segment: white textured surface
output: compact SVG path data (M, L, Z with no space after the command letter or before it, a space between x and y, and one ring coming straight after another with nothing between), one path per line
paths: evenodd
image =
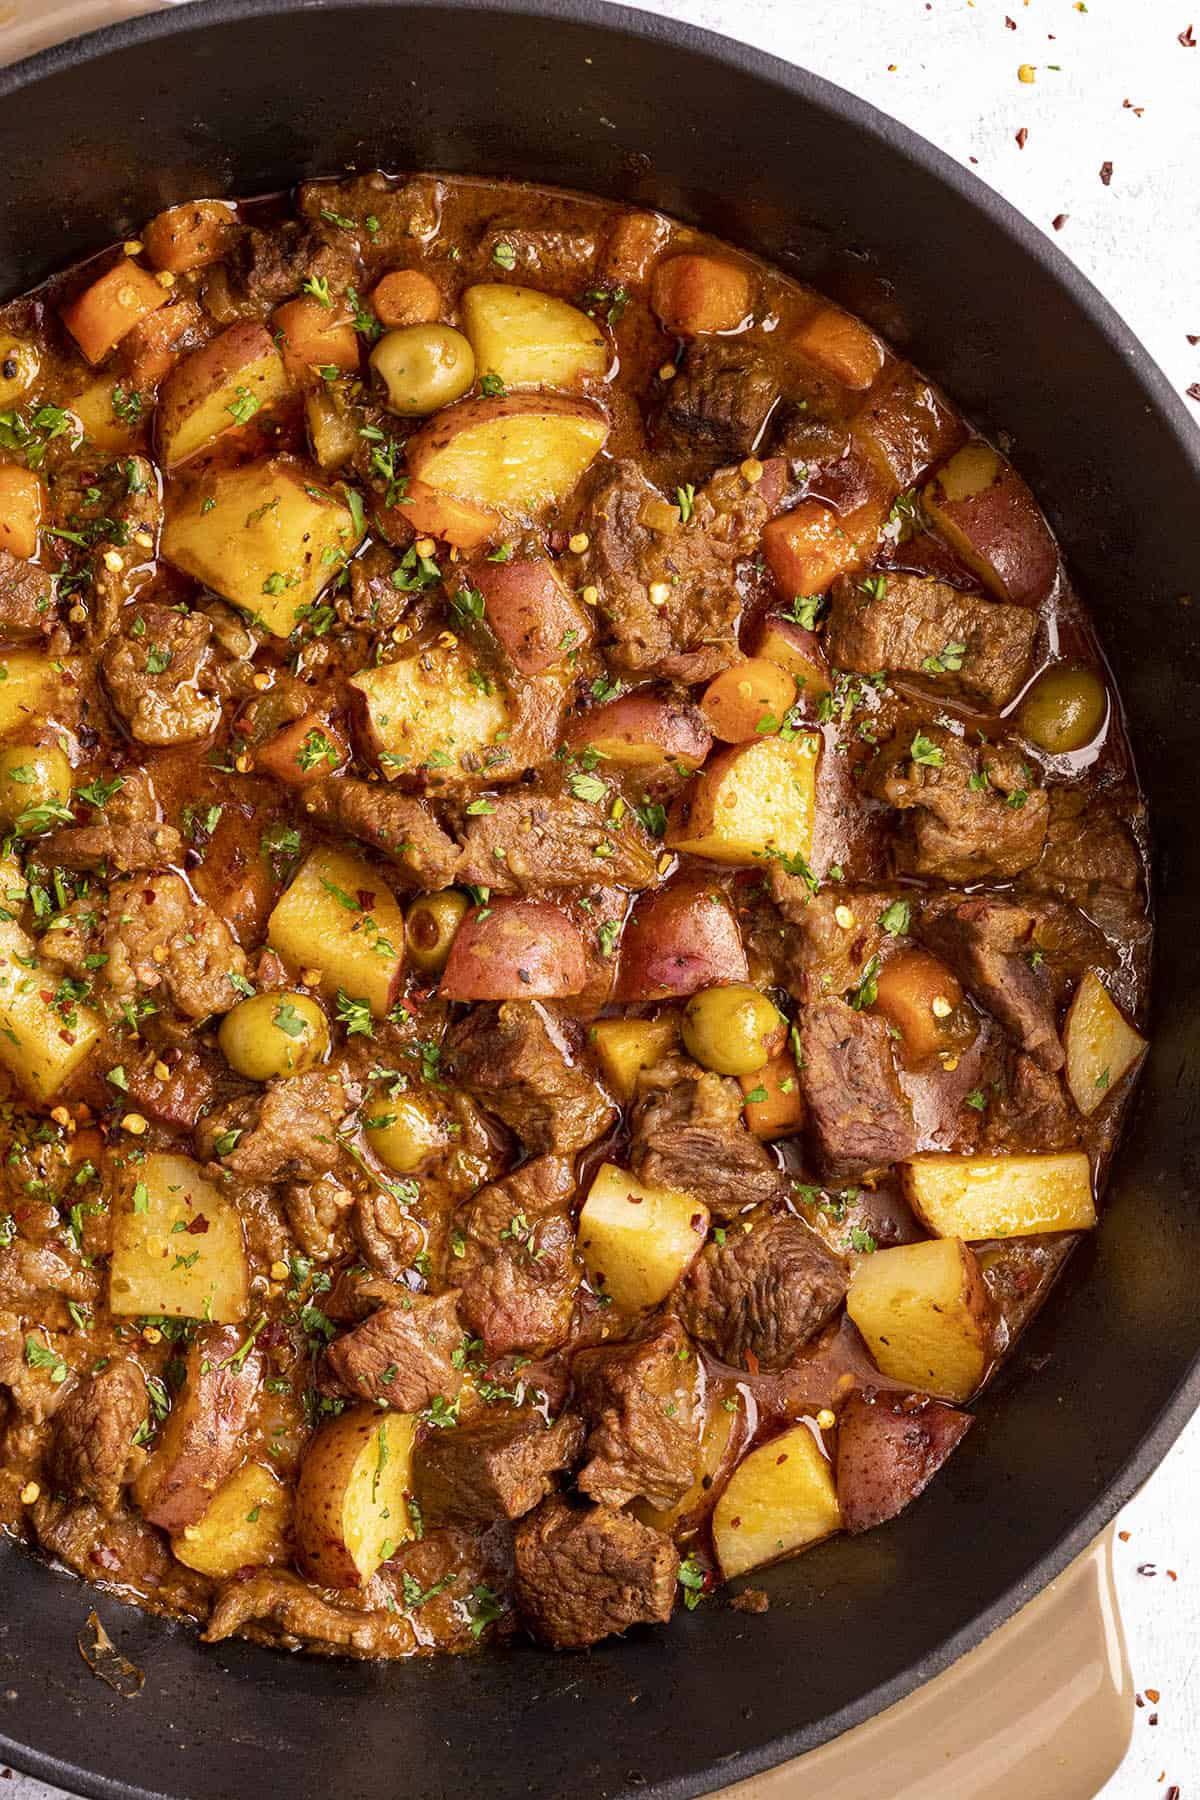
M852 89L967 162L1049 234L1055 216L1068 215L1056 239L1116 305L1181 392L1200 379L1200 346L1188 345L1187 334L1200 335L1200 52L1177 41L1192 20L1200 37L1200 0L1087 0L1086 12L1069 0L756 0L656 0L649 9L751 41ZM1195 1498L1200 1486L1200 1423L1198 1419L1119 1522L1129 1541L1117 1544L1117 1570L1135 1685L1161 1694L1136 1711L1131 1751L1102 1800L1151 1800L1178 1783L1182 1800L1200 1797L1200 1581ZM58 1792L19 1778L5 1789L7 1800L50 1800ZM1017 80L1021 63L1036 65L1032 85ZM1099 170L1112 162L1111 186L1102 185ZM1024 151L1014 141L1022 126L1029 132Z

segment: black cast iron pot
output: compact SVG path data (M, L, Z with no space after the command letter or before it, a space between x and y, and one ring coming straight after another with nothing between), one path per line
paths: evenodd
M84 1794L228 1800L284 1791L296 1800L433 1800L697 1795L815 1746L895 1701L974 1644L1066 1565L1155 1466L1199 1400L1200 856L1196 780L1200 764L1200 598L1200 436L1150 359L1096 292L1048 242L969 173L850 95L759 53L672 22L580 0L301 4L299 0L205 0L60 47L0 76L0 287L6 295L134 228L161 206L193 195L260 192L347 167L440 168L556 182L664 208L775 259L865 313L985 427L1005 427L1095 612L1129 713L1157 838L1158 964L1152 1052L1099 1234L1071 1263L1059 1292L978 1409L979 1425L927 1495L896 1523L861 1540L835 1540L764 1575L772 1610L750 1621L718 1601L583 1656L520 1649L479 1659L371 1666L197 1643L194 1635L103 1600L100 1614L148 1678L138 1700L120 1701L85 1670L74 1644L95 1595L9 1546L0 1554L0 1757Z

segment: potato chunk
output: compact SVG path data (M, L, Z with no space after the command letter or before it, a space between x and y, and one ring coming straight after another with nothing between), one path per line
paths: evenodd
M342 1588L363 1586L401 1544L414 1536L406 1499L412 1491L412 1453L417 1417L363 1405L324 1424L311 1441L302 1464L295 1499L295 1531L300 1562L309 1577L322 1585Z
M0 465L0 549L23 559L33 558L37 551L45 500L45 490L40 475L16 464Z
M487 770L489 749L496 766L503 760L495 746L510 724L509 708L494 682L482 676L470 651L460 642L449 648L433 643L412 656L358 672L349 682L365 699L369 737L387 780L424 769L448 783L478 779L480 764Z
M897 1247L861 1257L854 1271L846 1302L847 1311L882 1373L917 1390L955 1401L967 1400L979 1385L991 1358L995 1313L975 1257L963 1241L945 1237Z
M723 864L746 865L770 856L810 858L815 811L815 783L820 740L815 733L800 733L790 738L770 737L717 754L675 804L665 839L668 849L686 852Z
M832 1468L811 1429L802 1422L759 1446L737 1466L713 1512L713 1542L723 1574L728 1578L795 1554L827 1538L842 1527Z
M990 1157L931 1153L914 1156L903 1166L904 1193L929 1230L939 1236L973 1241L1012 1236L1092 1228L1096 1222L1089 1158L1083 1151L1047 1154L1019 1154Z
M11 917L0 922L0 1064L33 1099L49 1100L88 1056L101 1033L102 1021L91 1009L75 1003L60 1011L52 1003L59 979L40 960L34 943Z
M923 505L938 532L996 598L1017 604L1036 605L1048 595L1058 567L1058 550L1048 526L1030 490L1015 469L990 446L976 439L966 445L938 470L922 492Z
M709 1226L709 1209L681 1192L648 1186L612 1163L604 1163L597 1172L579 1218L579 1246L592 1286L623 1310L633 1311L658 1305L673 1290L701 1249Z
M162 536L162 556L259 620L276 636L287 637L357 547L364 532L362 523L343 500L323 485L319 473L294 457L275 456L207 477L170 505Z
M14 731L27 732L31 724L55 716L57 698L65 702L72 696L74 685L67 677L62 660L52 658L40 650L0 649L0 734L7 735Z
M1085 971L1067 1014L1063 1035L1068 1089L1081 1113L1089 1116L1145 1054L1146 1040L1130 1025L1094 970Z
M214 443L224 433L243 423L290 392L290 379L275 341L259 322L237 321L209 343L183 357L164 381L159 400L157 426L160 460L169 472Z
M673 1015L658 1019L614 1018L600 1020L591 1026L589 1035L603 1074L614 1094L626 1105L632 1101L639 1072L663 1058L678 1042L678 1021Z
M576 386L583 376L603 377L611 359L605 336L592 318L559 298L521 286L487 283L468 287L461 299L463 328L472 345L479 373L496 375L507 388L541 386L564 388Z
M518 513L560 502L569 494L606 440L609 425L600 411L587 403L553 395L511 395L504 398L470 398L442 411L409 442L407 460L413 475L431 487L478 507Z
M188 1567L218 1580L230 1579L242 1569L274 1565L290 1561L291 1492L271 1470L256 1462L247 1462L218 1488L201 1519L172 1538L172 1554Z
M116 1316L144 1315L195 1318L218 1324L241 1322L247 1314L248 1277L241 1221L234 1203L205 1178L195 1161L174 1154L154 1153L132 1169L129 1189L115 1205L112 1254L109 1273L109 1305Z
M677 1526L694 1527L712 1507L713 1499L747 1441L751 1423L745 1398L735 1387L731 1390L710 1382L706 1392L707 1411L701 1435L699 1467L695 1481L679 1500L666 1509L655 1508L642 1496L634 1500L630 1509L642 1522L670 1534Z
M376 868L349 853L320 847L311 853L269 916L266 942L294 969L320 968L319 991L334 1001L340 991L354 999L365 1000L376 1017L384 1017L398 996L402 977L406 925L401 909Z

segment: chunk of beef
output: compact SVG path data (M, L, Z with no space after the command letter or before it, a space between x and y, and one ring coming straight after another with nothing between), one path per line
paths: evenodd
M1058 1033L1053 983L1036 944L1037 914L1023 905L995 896L961 897L945 895L923 909L921 933L983 1005L1035 1062L1050 1070L1061 1068L1065 1059Z
M1009 1343L1013 1343L1039 1310L1073 1250L1084 1234L1077 1232L1060 1232L1008 1238L975 1246L975 1252L988 1294L998 1309Z
M55 1295L84 1304L90 1303L98 1297L102 1281L97 1271L79 1264L51 1245L35 1245L20 1236L0 1249L0 1305L38 1302Z
M499 796L489 814L471 818L467 823L457 881L487 885L500 894L523 894L593 883L602 875L605 883L639 891L655 881L658 847L642 828L631 810L627 809L618 825L611 825L604 808L567 795L525 790Z
M202 1120L196 1132L196 1150L203 1161L219 1157L221 1167L245 1182L270 1182L314 1179L335 1169L341 1153L335 1135L350 1107L342 1086L320 1071L313 1071L269 1082L260 1092L233 1099Z
M882 1018L853 1008L832 995L804 1007L800 1020L800 1074L807 1110L810 1143L824 1179L832 1181L852 1180L873 1169L883 1168L914 1153L918 1141L910 1105L900 1089L887 1026Z
M555 1474L572 1466L582 1449L585 1428L576 1414L564 1413L548 1426L539 1412L527 1409L497 1414L489 1412L466 1421L452 1431L432 1430L418 1444L415 1472L417 1495L425 1523L483 1524L496 1519L516 1520L533 1509L553 1489Z
M689 345L675 378L668 384L654 425L653 438L658 447L709 456L714 463L747 457L757 445L780 395L779 381L770 361L746 340L717 338L698 339Z
M507 1520L471 1527L449 1526L426 1530L420 1538L407 1540L378 1572L371 1589L371 1599L412 1616L421 1644L456 1655L477 1649L483 1625L495 1611L499 1612L488 1639L510 1635L515 1626L511 1597L513 1574L512 1527Z
M445 185L439 178L422 174L397 182L378 172L369 172L334 183L323 181L304 183L299 192L299 211L315 225L329 225L331 214L353 221L354 233L361 249L369 251L388 267L412 256L439 233Z
M1005 1059L1000 1077L987 1088L987 1107L982 1117L981 1148L1002 1151L1026 1148L1031 1151L1062 1150L1076 1146L1081 1136L1081 1117L1065 1090L1061 1076L1023 1052L1013 1050Z
M334 608L340 623L376 634L386 635L409 614L417 599L415 593L399 591L392 579L397 559L382 545L372 542L363 554L355 558L350 565L350 585L339 587L333 597ZM364 459L364 474L370 473L370 453L374 445L374 440L365 440L367 455Z
M288 1224L304 1255L315 1262L325 1263L339 1259L350 1251L346 1222L355 1197L330 1176L322 1176L310 1182L290 1184L284 1191L283 1202Z
M488 1361L515 1352L536 1355L563 1342L567 1336L574 1297L581 1278L573 1227L567 1208L575 1186L569 1161L546 1155L524 1165L512 1175L484 1186L457 1212L446 1274L460 1289L460 1311L471 1332L482 1340Z
M160 481L155 466L143 455L110 462L106 457L103 469L92 471L92 478L101 480L102 488L116 477L120 483L117 493L102 493L102 516L113 521L117 529L110 538L98 540L90 550L88 560L92 578L85 603L91 608L90 633L94 643L108 639L116 628L123 607L149 578L164 512Z
M682 1057L671 1057L641 1075L631 1122L630 1161L637 1177L651 1185L680 1189L709 1207L718 1217L729 1218L756 1202L768 1202L783 1195L786 1183L766 1147L748 1132L741 1115L745 1100L736 1081L702 1070Z
M697 1477L702 1416L697 1388L697 1361L678 1319L660 1318L649 1334L634 1341L579 1351L572 1360L572 1375L588 1427L585 1462L578 1476L578 1487L593 1500L619 1508L640 1495L656 1508L668 1508L692 1486Z
M414 1294L399 1305L386 1305L328 1345L326 1364L339 1392L388 1404L403 1412L418 1412L439 1394L451 1400L460 1392L464 1374L452 1364L452 1354L462 1346L463 1334L457 1315L457 1295L450 1291L436 1296Z
M48 571L0 548L0 637L5 641L48 635L56 621L53 605L54 583Z
M106 644L100 660L110 701L132 737L141 743L156 747L198 742L209 738L221 720L221 701L212 688L211 621L201 613L180 613L168 606L147 603L130 606L122 620L120 632Z
M179 860L182 844L180 832L163 822L162 812L149 776L144 771L130 769L118 777L119 785L103 807L90 809L85 823L59 827L40 841L39 849L47 864L82 870L103 870L111 874L129 874L165 867Z
M917 731L905 727L882 751L869 776L868 787L878 797L907 815L894 847L897 864L910 872L958 883L1011 878L1036 863L1044 846L1049 811L1046 791L1034 784L1032 769L1013 746L1002 744L971 744L943 727L928 725Z
M579 1512L553 1496L520 1523L515 1537L517 1607L533 1636L556 1648L585 1647L637 1623L668 1622L673 1609L680 1556L668 1537L623 1512L607 1506L592 1506Z
M722 1360L734 1367L773 1371L787 1366L839 1307L848 1286L845 1268L804 1221L790 1214L756 1214L750 1231L730 1231L724 1243L709 1242L676 1293L675 1306L689 1332Z
M456 882L459 848L441 827L426 802L363 780L330 777L312 784L304 793L304 808L315 820L338 833L352 836L385 854L415 888L435 891Z
M345 245L331 242L326 232L292 219L265 229L247 225L236 237L219 270L220 280L209 279L205 285L205 302L222 323L241 315L261 313L298 292L306 278L325 280L339 295L354 278L353 265Z
M15 1313L0 1310L0 1390L6 1390L16 1411L29 1424L39 1426L56 1413L70 1391L65 1380L57 1383L51 1379L51 1364L31 1365L27 1351L30 1337L57 1360L63 1357L63 1340L43 1327L32 1333ZM0 1296L6 1300L11 1297L0 1289Z
M750 554L769 512L768 502L740 477L715 479L710 490L696 495L689 524L666 532L645 521L661 511L663 497L647 480L636 462L625 461L599 466L584 497L576 528L588 534L589 548L576 562L578 586L596 585L603 640L613 665L630 674L652 669L682 681L699 682L736 659L735 625L742 605L735 581L737 561Z
M1109 797L1094 798L1068 785L1051 789L1049 822L1044 851L1028 878L1031 886L1062 895L1096 914L1095 900L1110 894L1136 895L1142 884L1142 868L1138 849L1126 820L1143 812L1133 793L1124 789Z
M853 1535L893 1518L921 1494L975 1422L970 1414L920 1396L869 1396L858 1390L851 1394L838 1414L837 1487L843 1527Z
M177 1597L187 1599L187 1586L193 1588L192 1598L199 1599L202 1588L198 1578L192 1583L172 1558L163 1535L124 1508L108 1515L90 1501L76 1502L45 1494L30 1510L37 1541L45 1552L86 1580L150 1598L167 1580L184 1582L184 1592Z
M221 1585L202 1638L211 1644L239 1634L262 1637L287 1649L313 1647L372 1659L410 1656L417 1645L412 1623L404 1616L330 1599L298 1576L270 1568Z
M132 1360L120 1356L76 1385L56 1414L48 1466L55 1489L78 1499L92 1501L105 1515L115 1511L123 1486L135 1473L143 1454L134 1445L135 1435L148 1418L149 1406L144 1375Z
M929 677L940 695L957 696L994 713L1014 700L1028 674L1039 619L1035 610L965 593L945 583L907 574L890 574L869 588L843 575L834 585L825 639L826 652L835 667L867 673L885 669L894 674Z
M63 916L68 923L55 933L54 954L76 974L94 975L102 991L120 1004L142 993L193 1021L229 1011L241 997L231 977L245 978L246 957L227 927L212 909L194 897L182 877L169 872L126 878L112 884L105 909L89 896L75 902ZM86 959L96 952L107 958L94 972Z
M127 1090L130 1106L166 1129L182 1134L193 1133L203 1112L212 1104L216 1091L216 1078L210 1062L195 1051L174 1049L169 1052L170 1064L161 1063L155 1051L127 1053L123 1065L128 1085ZM166 1070L160 1077L158 1069Z
M798 928L791 934L787 974L788 990L805 1004L827 995L844 995L862 983L867 966L890 936L881 921L898 897L897 890L828 886L813 895L799 879L788 875L773 863L770 873L772 894L783 915ZM889 915L894 935L904 935L902 912ZM799 887L807 897L803 902L795 891Z
M372 1185L354 1195L352 1219L353 1235L365 1262L376 1275L392 1281L399 1281L406 1270L413 1266L413 1256L423 1248L423 1234L420 1226L392 1195Z
M517 1133L529 1154L572 1154L598 1139L618 1116L584 1060L577 1027L541 1002L514 1002L475 1006L463 1021L450 1030L445 1041L446 1062L461 1083L483 1105Z
M533 224L504 212L481 221L476 253L486 281L492 279L499 250L506 266L515 269L518 279L527 278L537 287L559 287L581 293L588 288L598 253L597 235L590 225L569 217L566 209L557 207L545 217L545 223Z

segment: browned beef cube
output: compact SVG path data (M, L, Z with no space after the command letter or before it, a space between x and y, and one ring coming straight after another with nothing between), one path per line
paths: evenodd
M483 1106L501 1118L521 1139L527 1151L534 1155L549 1151L568 1155L592 1143L616 1120L616 1110L599 1085L586 1060L578 1028L543 1005L514 1001L493 1005L476 1005L465 1019L451 1030L445 1041L446 1060L459 1080Z
M158 1124L178 1133L189 1133L194 1130L204 1110L211 1104L216 1091L216 1080L210 1064L193 1050L172 1050L168 1073L160 1078L154 1069L163 1067L156 1052L150 1051L136 1059L129 1057L125 1064L130 1105Z
M914 1153L918 1141L910 1106L900 1089L887 1027L882 1018L852 1008L839 998L829 997L803 1008L800 1021L800 1068L812 1148L823 1177L831 1181L853 1180L872 1169L885 1167Z
M1102 799L1064 785L1050 791L1050 817L1043 856L1028 878L1033 886L1063 895L1081 905L1103 895L1136 893L1142 884L1142 869L1138 849L1126 820L1145 815L1134 791L1122 789Z
M673 1610L679 1563L678 1553L669 1538L626 1513L603 1505L576 1510L553 1496L520 1523L515 1538L517 1607L527 1627L540 1640L557 1648L585 1647L637 1623L667 1623Z
M661 1319L650 1334L635 1341L583 1350L574 1357L572 1367L578 1398L590 1428L586 1448L587 1460L578 1477L578 1487L593 1499L619 1508L640 1495L659 1508L669 1507L687 1491L697 1476L701 1416L698 1402L696 1358L677 1319Z
M39 848L49 864L78 869L105 869L111 873L131 873L161 868L179 861L181 838L177 830L163 822L161 808L148 775L132 768L121 777L121 785L101 812L91 812L92 823L59 827L40 842Z
M951 895L924 908L921 933L977 998L1033 1060L1050 1071L1061 1067L1065 1059L1058 1034L1053 981L1042 956L1036 953L1035 933L1037 913L1018 903L998 897L978 896L965 900Z
M746 1129L742 1114L745 1099L735 1081L699 1069L683 1057L671 1057L642 1075L631 1123L631 1163L638 1178L652 1185L680 1189L708 1206L718 1216L727 1217L740 1212L753 1202L766 1202L781 1196L786 1185L767 1148Z
M785 917L795 924L787 970L788 990L805 1003L829 994L844 995L861 984L868 964L890 937L905 937L912 912L906 912L899 890L829 886L812 895L804 884L773 864L770 873L772 892ZM808 902L801 902L793 890L804 886ZM881 922L887 914L888 928Z
M567 1209L575 1187L571 1166L565 1158L543 1157L526 1164L504 1180L482 1186L456 1216L446 1274L460 1287L460 1309L472 1333L482 1340L488 1360L516 1352L536 1355L565 1341L581 1272L575 1249L575 1231Z
M907 815L894 847L897 864L909 872L957 883L1011 878L1034 865L1043 851L1049 814L1046 790L1035 784L1033 768L1012 745L970 743L941 726L906 727L884 747L867 783L870 792Z
M421 799L391 791L380 784L353 779L329 777L310 786L304 794L305 810L317 821L340 833L348 834L384 853L414 887L434 892L456 881L459 850Z
M149 602L140 606L135 617L107 642L100 658L107 691L113 706L133 738L143 744L157 747L193 743L208 737L220 722L221 710L211 649L212 623L203 613L180 613L174 608Z
M134 1450L134 1437L148 1417L149 1405L145 1379L133 1361L119 1357L72 1389L55 1416L49 1466L54 1488L76 1499L90 1500L104 1513L112 1513L118 1503L123 1482L129 1478L141 1453Z
M52 605L54 583L48 571L0 549L0 636L7 640L48 634L56 619Z
M472 818L467 824L457 881L487 885L498 894L522 894L595 883L602 868L604 882L637 891L651 885L656 878L658 846L648 837L629 808L617 826L609 825L605 808L564 794L525 791L499 796L489 814Z
M340 1391L368 1400L384 1402L403 1412L417 1412L439 1395L452 1399L462 1387L463 1373L451 1361L464 1336L457 1314L457 1294L449 1292L434 1297L415 1294L395 1305L386 1305L329 1345L326 1355L328 1369Z
M710 455L715 462L744 458L755 448L780 395L779 381L768 359L743 340L711 338L690 343L676 377L668 384L654 430L655 442L663 447Z
M1024 1052L1009 1049L999 1081L984 1090L988 1101L982 1117L981 1148L1003 1151L1024 1148L1033 1151L1070 1149L1080 1141L1081 1117L1066 1092L1060 1074L1045 1068Z
M1034 610L963 592L945 583L910 574L891 574L867 585L843 576L834 585L825 639L826 652L834 666L869 674L882 669L896 674L927 677L941 694L960 697L991 711L999 711L1015 698L1028 674L1039 617Z
M694 1337L730 1366L771 1371L786 1367L840 1305L848 1286L845 1269L804 1221L788 1214L754 1216L750 1232L733 1228L722 1242L710 1241L678 1290L675 1304L684 1324Z
M975 1422L969 1414L943 1404L913 1396L867 1396L856 1390L841 1409L838 1420L837 1491L844 1528L853 1535L893 1518L920 1495Z
M517 1519L533 1509L552 1490L554 1474L571 1466L582 1448L584 1428L577 1415L565 1412L548 1427L539 1412L528 1409L496 1415L484 1413L450 1430L434 1430L419 1444L416 1459L417 1494L426 1523L478 1524L498 1519Z

